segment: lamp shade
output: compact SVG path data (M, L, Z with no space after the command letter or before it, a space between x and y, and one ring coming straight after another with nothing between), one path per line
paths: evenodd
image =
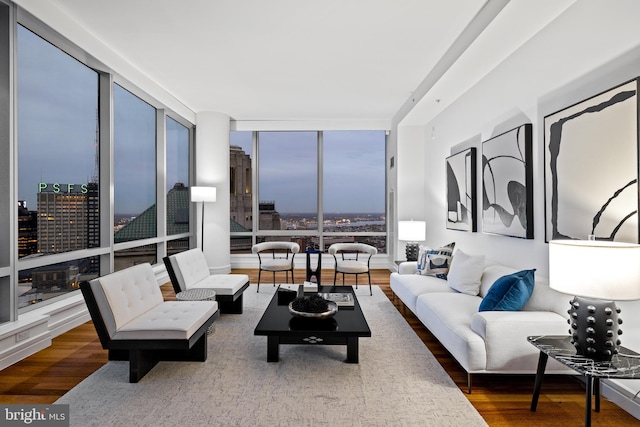
M411 241L415 242L420 241L424 241L425 237L426 229L426 225L425 221L399 221L398 226L398 239L402 241Z
M549 242L549 280L551 288L564 293L577 296L611 300L631 300L640 299L640 245L627 243L603 241L554 240Z
M216 202L216 187L192 186L190 189L190 198L191 202Z

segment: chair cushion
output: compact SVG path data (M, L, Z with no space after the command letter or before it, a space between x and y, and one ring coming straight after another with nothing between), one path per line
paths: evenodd
M260 269L270 271L282 271L291 270L293 267L293 259L279 259L263 258L260 264Z
M351 260L338 260L336 263L336 271L340 273L349 273L353 274L362 273L366 273L369 269L368 264L364 262L357 261Z
M125 340L138 339L146 340L169 339L189 339L218 309L218 303L214 301L167 301L153 308L133 319L118 330L113 338L115 340Z
M185 251L169 256L169 258L179 285L181 290L183 291L193 287L199 282L210 275L209 269L204 255L200 249L195 248L190 250Z
M156 306L163 303L163 298L152 268L150 264L144 263L94 279L90 283L96 297L96 302L107 327L110 336L126 324Z
M220 274L216 275L211 275L197 283L190 289L197 288L214 289L217 295L233 295L241 289L245 284L249 282L249 276L242 274Z

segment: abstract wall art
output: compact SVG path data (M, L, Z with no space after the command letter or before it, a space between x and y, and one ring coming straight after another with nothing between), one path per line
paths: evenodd
M447 228L449 229L475 232L477 228L476 209L477 205L476 188L476 149L472 147L446 158L447 206Z
M544 121L545 191L546 241L554 239L586 239L593 234L597 240L609 240L635 243L639 242L638 215L638 119L637 95L638 83L637 79L621 85L545 117Z
M532 152L532 124L525 124L492 138L482 143L482 232L490 234L495 234L529 239L533 239L533 175L531 162Z

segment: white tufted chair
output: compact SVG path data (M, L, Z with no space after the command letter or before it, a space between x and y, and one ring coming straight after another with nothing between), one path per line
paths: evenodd
M273 274L273 283L275 287L275 273L283 271L286 273L286 280L288 283L288 272L291 271L292 283L294 282L294 255L300 251L300 247L297 243L278 241L273 241L269 242L265 242L253 245L252 252L258 255L259 261L259 268L257 288L257 292L259 292L260 280L262 271L271 271Z
M367 274L370 288L370 294L372 295L370 272L370 268L369 264L372 256L377 254L377 248L363 243L337 243L331 245L328 250L328 253L334 256L335 263L334 286L335 286L337 274L341 272L344 284L344 274L354 274L356 278L356 290L358 285L358 274Z

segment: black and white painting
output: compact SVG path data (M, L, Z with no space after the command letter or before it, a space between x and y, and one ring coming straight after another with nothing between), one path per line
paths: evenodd
M463 151L446 158L447 190L447 228L450 229L475 232L477 229L477 221L475 213L477 204L476 197L476 149L472 147Z
M586 239L593 234L597 240L607 240L637 243L639 238L638 218L638 135L637 80L633 80L567 108L547 116L544 120L545 160L545 188L546 240L559 239Z
M482 143L482 224L484 233L495 234L529 239L533 238L533 199L532 195L533 181L531 162L532 150L532 124L526 124L492 138Z

